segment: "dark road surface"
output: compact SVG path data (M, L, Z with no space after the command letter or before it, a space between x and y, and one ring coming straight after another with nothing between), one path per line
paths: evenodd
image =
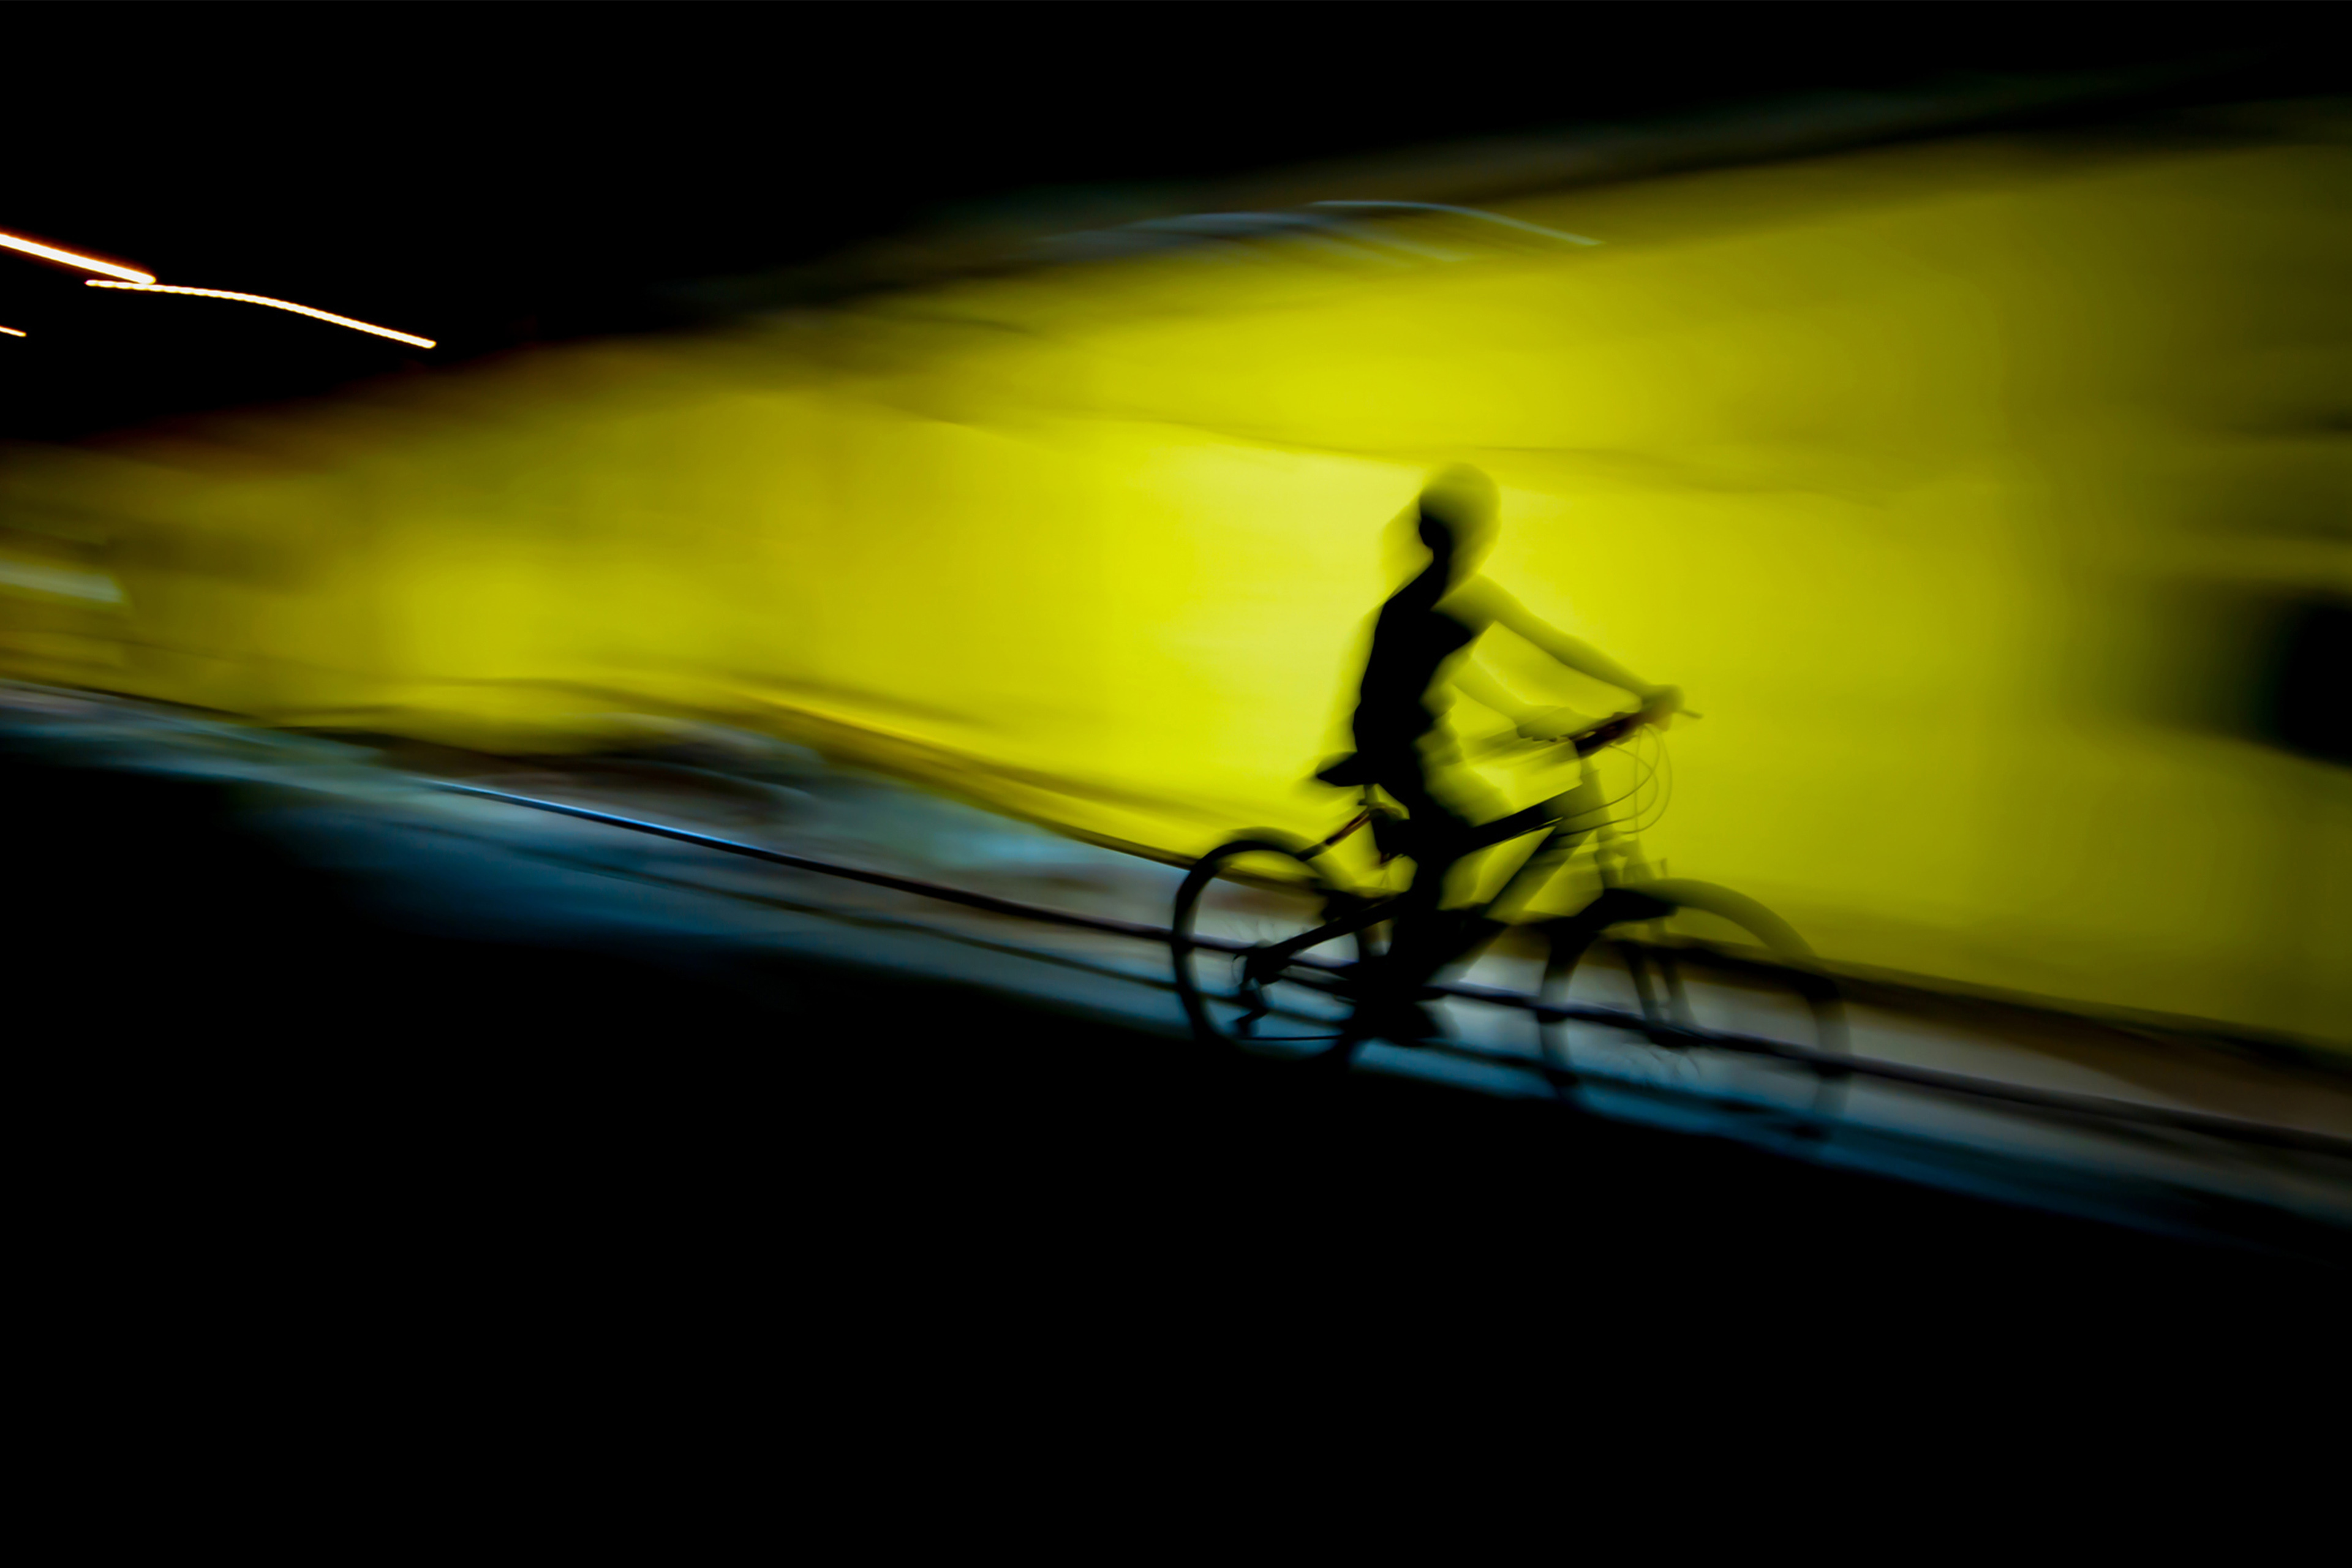
M1641 1314L1663 1307L1889 1331L1961 1303L2053 1326L2333 1322L2345 1280L2325 1236L2250 1237L2250 1247L2194 1244L1785 1160L1737 1143L1570 1115L1558 1106L1361 1073L1328 1086L1285 1062L1227 1059L1075 1003L1057 1012L985 984L985 970L930 978L860 958L880 936L803 945L660 938L656 923L604 922L591 889L518 886L496 865L449 877L441 910L389 904L354 857L334 866L255 830L252 785L74 763L12 743L0 765L17 838L8 901L16 1124L38 1232L64 1271L142 1280L142 1290L220 1292L261 1277L470 1289L583 1270L620 1292L707 1290L784 1319L854 1300L960 1316L1037 1292L1099 1312L1208 1291L1225 1318L1307 1324L1335 1312L1639 1346ZM499 900L535 900L541 919L503 918Z

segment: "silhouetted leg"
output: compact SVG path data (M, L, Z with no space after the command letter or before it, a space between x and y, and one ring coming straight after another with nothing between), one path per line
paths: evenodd
M1377 782L1406 810L1413 874L1409 889L1397 899L1391 920L1391 944L1366 994L1364 1011L1366 1035L1402 1039L1425 1037L1435 1032L1433 1022L1419 1005L1415 995L1444 965L1464 952L1475 921L1471 915L1452 915L1444 908L1464 861L1482 845L1459 786L1439 769L1433 771L1417 751L1382 756Z

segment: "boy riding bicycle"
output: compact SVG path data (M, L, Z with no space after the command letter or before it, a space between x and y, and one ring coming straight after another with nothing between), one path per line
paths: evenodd
M1419 498L1417 535L1430 563L1387 600L1377 616L1353 719L1356 751L1315 775L1336 787L1378 785L1408 813L1403 846L1414 867L1411 886L1392 905L1391 950L1379 965L1376 985L1358 999L1354 1032L1411 1044L1438 1032L1416 997L1444 966L1468 952L1497 929L1489 921L1451 916L1448 896L1461 863L1476 847L1477 827L1500 817L1442 734L1440 689L1448 686L1513 721L1527 740L1554 740L1589 721L1559 710L1531 710L1465 655L1482 634L1497 624L1545 652L1563 667L1634 695L1647 710L1669 710L1680 705L1676 689L1645 683L1603 653L1538 619L1475 570L1492 542L1497 498L1493 482L1475 469L1457 467L1436 476Z

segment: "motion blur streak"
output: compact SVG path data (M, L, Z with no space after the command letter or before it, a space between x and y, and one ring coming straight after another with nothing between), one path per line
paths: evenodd
M0 232L0 247L65 264L80 269L99 272L110 277L138 284L152 284L155 280L152 274Z
M6 549L25 563L0 605L5 671L306 725L398 733L498 750L586 748L680 718L764 731L1073 829L1189 855L1258 822L1320 838L1345 802L1307 778L1339 751L1367 613L1391 590L1381 542L1433 465L1475 463L1501 487L1494 573L1538 616L1685 691L1706 720L1674 731L1674 809L1644 840L1654 861L1751 893L1841 963L2352 1044L2352 781L2336 668L2352 572L2342 500L2352 153L2339 129L2292 120L2185 136L1957 141L1493 200L1505 217L1606 240L1576 247L1443 210L1349 211L1381 247L1321 226L1178 235L1112 258L1005 271L689 336L560 347L89 449L16 452L0 470ZM1496 679L1592 711L1611 698L1500 658ZM1514 805L1541 796L1542 778L1493 767L1488 780Z
M1434 212L1471 217L1582 246L1597 246L1603 242L1591 237L1536 225L1475 209L1423 202L1361 200L1325 200L1310 204L1318 208Z
M216 299L263 305L425 349L436 347L435 341L409 334L281 300L241 292L163 285L152 282L114 282L90 279L89 287Z
M19 330L0 325L0 334L22 338L29 335Z

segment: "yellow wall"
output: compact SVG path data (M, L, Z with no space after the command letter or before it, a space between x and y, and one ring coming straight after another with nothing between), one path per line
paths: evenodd
M8 670L257 715L508 746L580 744L640 711L708 716L817 739L1075 826L1188 852L1245 823L1322 826L1339 804L1302 776L1334 749L1364 617L1389 585L1382 536L1430 464L1469 459L1504 486L1504 534L1489 570L1533 608L1687 693L1705 720L1675 731L1673 806L1644 841L1675 872L1742 886L1847 962L2341 1040L2352 1037L2352 773L2153 717L2182 648L2153 607L2183 584L2352 584L2342 516L2347 153L2289 139L2191 149L1952 144L1580 193L1508 210L1608 242L1574 248L1444 216L1387 224L1355 251L1266 242L963 285L709 339L562 349L92 452L18 451L0 471L0 653ZM1502 653L1494 665L1531 698L1600 708L1611 696ZM1503 773L1497 786L1530 799L1541 779Z

